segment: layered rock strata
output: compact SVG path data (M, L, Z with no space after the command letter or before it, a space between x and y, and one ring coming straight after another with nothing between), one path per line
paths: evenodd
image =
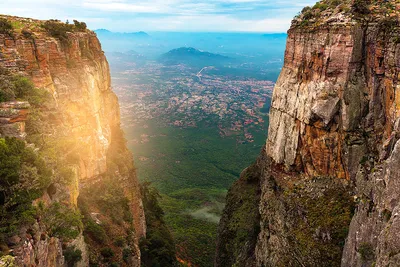
M234 255L233 266L253 258L252 266L400 266L398 233L399 185L400 175L398 171L399 157L399 72L400 68L399 11L394 1L344 1L338 6L331 1L323 1L311 9L305 9L301 15L294 20L288 35L284 66L275 87L270 114L269 137L258 161L261 195L259 201L253 199L252 205L257 204L260 218L256 248L244 254L231 247L227 253ZM220 227L219 246L223 247L230 242L223 238L229 224L223 222L241 212L239 207L248 205L233 186L228 195L228 201ZM244 229L236 229L230 233L232 238L237 238ZM254 239L244 237L240 244L250 244ZM218 251L217 266L229 266L218 261L222 255Z
M76 206L82 189L90 190L91 186L99 181L108 172L109 158L110 151L114 149L115 138L113 133L120 132L120 119L118 99L111 89L111 83L109 66L99 41L94 32L87 30L72 32L66 32L64 37L54 37L47 31L38 27L43 21L13 17L4 17L5 19L18 22L17 25L26 25L25 29L14 30L13 34L0 34L0 66L14 73L28 77L33 81L36 87L44 88L52 95L53 103L48 116L50 128L63 127L65 136L74 141L74 147L80 147L75 152L78 156L78 162L74 169L74 181L70 187L62 189L69 192L68 205ZM62 266L64 262L60 241L56 238L38 237L22 234L23 238L14 244L17 264L27 266ZM135 236L132 266L140 266L140 252L138 246L139 239L146 235L145 221L138 181L134 172L133 161L126 147L123 147L124 161L130 171L129 175L115 172L115 182L120 184L125 191L133 217L133 221ZM15 106L19 103L2 103L0 109L0 135L24 137L25 109ZM89 264L88 252L82 235L71 244L82 250L83 259L77 266L85 266ZM54 201L55 197L45 193L42 200L45 204ZM52 113L62 114L56 118Z

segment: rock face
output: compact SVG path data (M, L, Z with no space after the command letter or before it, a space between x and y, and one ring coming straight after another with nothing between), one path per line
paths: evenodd
M24 138L26 134L25 131L25 123L29 111L30 105L28 102L15 101L11 102L6 102L0 103L0 137L7 137L5 136L20 138Z
M399 11L394 1L345 1L337 7L330 1L324 1L312 9L303 10L303 14L294 20L288 35L284 67L275 87L270 114L269 137L258 161L261 195L258 203L260 220L256 248L245 256L233 248L227 252L234 256L233 262L239 266L245 260L255 258L254 266L400 266L400 244L398 236L399 223L397 219L400 207L399 138L400 109L399 72L400 68ZM240 195L234 185L228 195L227 207L221 221L240 209L230 210L237 205ZM220 224L219 238L222 248L227 242L223 237L227 224ZM239 237L241 229L237 229L231 236ZM229 194L236 194L236 198L229 198ZM243 240L243 245L254 240ZM216 266L233 266L221 263ZM222 256L218 250L217 261Z
M79 158L77 166L74 171L77 178L74 184L70 189L70 204L76 206L78 202L78 197L84 187L90 191L91 185L99 180L108 170L109 152L114 149L115 137L115 132L120 132L120 119L118 99L111 89L110 73L108 64L95 33L88 30L77 32L67 32L64 38L55 38L46 31L24 31L17 30L12 35L0 34L0 67L4 67L12 72L30 77L37 87L44 88L51 93L55 104L54 110L62 114L62 121L53 118L48 124L61 124L66 130L65 134L71 139L75 140L80 151L76 151ZM136 266L140 266L140 252L138 248L138 241L146 232L144 215L138 182L133 170L129 177L120 173L116 174L116 183L120 183L125 192L132 213L136 236L134 244L136 259L132 264ZM55 238L40 242L21 241L22 247L19 262L33 262L32 266L62 266L63 258L60 248L59 241ZM11 135L24 137L24 109L14 107L16 103L0 107L0 136ZM129 169L133 169L133 161L124 144L123 153L127 153L124 160ZM43 22L15 17L10 20L18 20L21 24L35 25ZM83 251L83 266L88 265L88 253ZM81 235L82 241L76 240L78 246L85 250L84 242ZM48 262L40 264L41 260Z

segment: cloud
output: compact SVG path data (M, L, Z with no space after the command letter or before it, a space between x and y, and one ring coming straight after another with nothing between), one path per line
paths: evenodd
M193 218L208 221L217 224L218 224L220 220L220 216L217 215L213 213L211 213L212 208L208 207L204 207L204 208L199 209L190 213L190 214Z
M148 1L140 0L71 0L67 1L51 0L13 0L11 1L0 2L1 13L44 19L57 18L62 20L78 18L87 22L90 28L108 28L115 31L135 31L139 30L154 31L170 30L177 31L240 31L263 32L283 32L287 30L294 15L301 10L303 6L313 4L314 0L303 0L299 1L289 0L280 0L276 1L268 0L152 0Z

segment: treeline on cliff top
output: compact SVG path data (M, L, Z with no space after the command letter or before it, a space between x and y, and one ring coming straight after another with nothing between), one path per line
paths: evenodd
M318 2L312 7L308 6L304 7L301 12L297 15L293 21L293 24L299 26L307 26L314 25L311 23L318 21L324 17L328 17L334 14L342 13L350 15L353 19L360 20L364 20L370 18L375 20L380 18L394 20L398 21L399 11L396 7L396 1L359 0L347 0L343 1L339 0L324 0Z
M84 32L87 30L87 26L85 22L81 22L77 20L73 20L73 23L69 23L67 20L65 24L59 20L37 21L33 21L27 22L23 19L7 17L0 17L0 34L5 34L10 36L14 35L15 31L19 31L26 36L31 36L33 31L39 31L44 29L46 31L52 36L61 40L67 40L67 32Z

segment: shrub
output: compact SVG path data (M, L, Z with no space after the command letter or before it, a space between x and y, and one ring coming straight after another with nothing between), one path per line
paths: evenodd
M113 257L114 255L114 253L112 249L108 247L104 248L102 248L100 252L102 256L106 259L109 259Z
M303 14L311 10L311 7L309 6L307 6L303 8L301 12Z
M61 40L62 41L67 41L67 33L73 31L73 25L62 23L61 21L57 20L50 20L43 23L42 26L50 35Z
M15 258L13 256L7 255L6 256L0 257L0 262L3 264L0 266L9 267L17 267L16 263L15 262Z
M42 104L50 98L50 94L46 90L42 89L36 88L30 79L21 75L17 75L11 74L8 70L4 68L0 68L0 102L9 101L17 99L26 100L33 106L38 106Z
M364 242L365 243L361 243L358 252L360 253L362 261L368 261L373 259L374 257L374 251L372 245L368 243Z
M45 22L41 25L51 36L52 36L61 40L62 41L66 42L68 39L67 33L70 32L80 31L84 31L88 28L85 22L80 22L76 20L74 20L74 24L64 23L58 20L50 20Z
M74 24L76 30L83 31L85 31L87 28L87 26L85 22L80 22L76 20L73 20Z
M328 7L328 5L324 3L318 2L314 5L313 9L320 9L318 10L323 11L327 9Z
M0 138L0 217L5 219L0 221L0 233L11 234L19 225L32 223L36 217L36 210L32 205L32 201L40 196L44 190L49 184L51 180L51 172L46 166L43 160L31 149L26 147L24 142L15 138Z
M85 221L85 227L84 232L87 236L88 235L94 240L99 243L104 243L106 239L106 233L102 226L101 226L97 224L91 219L89 217L89 219Z
M125 239L122 237L118 237L114 242L115 245L119 247L123 247L125 243Z
M83 227L82 222L82 218L81 214L77 211L73 209L63 205L59 203L54 203L45 211L45 215L43 220L48 229L50 235L69 240L74 239L79 235L80 231Z
M82 260L82 251L78 249L75 248L75 246L69 246L71 247L67 247L63 254L65 258L66 264L67 262L68 267L72 267L77 263Z
M397 18L389 17L385 17L385 18L381 20L378 24L379 31L386 34L392 32L392 31L396 31L397 27L399 24L399 22Z
M11 35L12 33L13 28L11 23L6 19L2 18L0 18L0 34L4 34Z
M123 259L124 262L127 263L129 262L129 259L132 254L132 250L129 248L124 248L123 251L122 255Z
M355 0L352 5L351 8L352 12L358 15L366 15L370 13L370 11L368 7L368 1L366 0Z

